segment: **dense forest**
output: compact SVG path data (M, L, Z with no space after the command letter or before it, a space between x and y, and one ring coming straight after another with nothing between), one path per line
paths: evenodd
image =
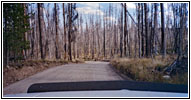
M125 58L123 57L132 58L155 58L155 56L160 55L164 57L167 55L177 55L179 59L184 55L188 55L187 51L188 47L188 3L166 3L167 7L165 8L163 3L135 3L136 10L132 15L128 8L129 5L125 3L120 3L116 4L112 3L108 4L108 8L101 10L100 4L97 10L96 8L96 13L90 14L86 11L86 16L80 13L76 3L3 3L3 56L4 66L8 65L9 63L21 60L42 59L56 60L60 59L69 60L76 59L95 60L99 60L115 58Z

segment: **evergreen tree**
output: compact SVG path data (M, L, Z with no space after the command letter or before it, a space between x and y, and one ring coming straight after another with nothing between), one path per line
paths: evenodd
M28 20L29 16L25 14L24 8L25 6L23 4L19 3L4 3L3 6L3 38L4 42L3 40L4 47L3 45L4 51L3 55L4 59L4 63L5 67L7 65L9 60L13 60L15 61L19 59L23 59L23 50L25 50L29 48L29 40L28 42L25 38L25 31L26 33L29 29L29 23L25 20Z

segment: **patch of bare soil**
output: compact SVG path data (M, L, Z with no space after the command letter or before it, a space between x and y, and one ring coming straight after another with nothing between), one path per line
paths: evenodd
M5 87L13 83L28 77L42 71L47 69L51 67L56 67L54 66L62 65L68 63L65 61L37 61L29 60L27 61L22 61L15 63L13 63L9 64L9 67L4 67L3 70L3 87Z

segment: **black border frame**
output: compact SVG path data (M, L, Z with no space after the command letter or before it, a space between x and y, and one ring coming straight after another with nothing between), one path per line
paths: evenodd
M188 81L189 88L188 93L188 97L181 98L175 97L176 98L171 97L167 98L168 97L164 98L166 97L158 98L154 97L148 98L143 98L145 97L140 98L136 97L132 98L127 98L129 97L125 98L126 97L120 98L118 97L114 98L110 97L112 98L96 97L97 98L89 97L85 98L81 97L65 97L59 98L49 97L51 98L43 97L39 98L39 97L32 98L28 97L29 98L25 97L3 97L3 82L2 84L3 76L3 72L2 74L3 70L3 36L2 38L3 31L2 24L3 20L2 11L1 12L1 67L2 65L1 70L1 99L190 99L190 69L189 72L189 83ZM121 1L1 1L1 10L3 9L2 7L3 3L15 2L20 3L25 2L23 3L32 2L36 2L34 3L43 2L57 2L55 3L62 2L78 2L76 3L81 2L109 2L107 3L112 2L112 3L115 2L142 2L142 3L144 2L148 3L153 2L171 2L180 3L178 2L184 3L188 3L189 5L188 11L189 13L189 29L188 27L189 32L188 34L190 35L190 7L190 1L123 1L119 0ZM189 53L189 58L190 58L190 36L189 37L188 41L189 43L189 49L188 47ZM189 66L190 68L190 61L189 62L188 68ZM190 59L187 59L189 60L190 60Z

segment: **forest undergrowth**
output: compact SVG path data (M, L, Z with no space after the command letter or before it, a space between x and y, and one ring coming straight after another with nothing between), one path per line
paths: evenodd
M113 66L122 73L129 77L130 78L135 81L141 81L152 82L163 83L180 84L188 84L188 72L181 73L177 73L172 75L166 75L164 72L165 68L171 65L176 58L176 56L172 56L168 55L163 60L162 56L156 56L154 59L150 58L140 58L142 59L136 58L120 58L112 59L110 62L112 65Z

